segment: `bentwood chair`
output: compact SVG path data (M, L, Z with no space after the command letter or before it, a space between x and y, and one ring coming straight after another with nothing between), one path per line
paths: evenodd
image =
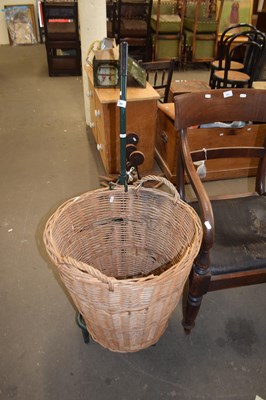
M206 124L216 121L250 121L258 123L266 122L266 91L251 89L232 89L231 91L220 89L204 92L184 94L175 97L175 128L180 131L180 148L178 160L177 186L182 198L186 199L186 186L184 182L185 171L188 180L195 192L196 200L190 203L197 211L201 219L203 230L203 239L201 249L195 261L190 275L188 299L184 299L184 310L183 325L185 330L188 334L195 325L195 320L199 312L203 297L207 292L262 283L266 283L266 143L265 124L261 143L258 143L257 132L249 129L240 130L230 135L230 145L213 148L205 148L202 141L202 149L191 152L188 141L187 128L191 126ZM237 195L227 195L214 198L209 197L202 181L196 171L194 163L201 160L209 160L218 159L226 165L229 159L247 157L253 162L257 161L255 165L257 170L254 192ZM217 306L217 314L224 311Z
M210 75L209 86L211 87L212 83L212 79L213 75L216 70L223 70L225 67L225 56L227 44L230 42L232 46L243 34L243 32L251 32L256 31L256 27L250 24L246 23L240 23L232 25L223 31L223 32L218 43L217 53L217 59L210 63ZM230 67L231 70L237 70L241 71L244 67L243 63L235 61L232 61ZM231 41L230 40L233 36L235 40ZM242 35L238 36L237 34L242 34Z
M234 40L234 36L231 40L230 38L225 54L225 62L224 69L218 70L215 71L212 77L211 87L212 89L217 88L236 87L240 88L243 87L247 87L251 88L254 80L255 75L263 49L264 45L264 40L261 44L253 39L253 34L251 34L250 40L245 41L238 44L232 47L230 46L230 42ZM231 64L240 58L243 65L241 71L231 69Z

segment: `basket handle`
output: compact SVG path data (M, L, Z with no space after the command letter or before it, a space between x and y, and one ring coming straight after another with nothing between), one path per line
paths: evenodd
M99 280L103 283L104 283L108 284L109 290L113 292L114 290L114 283L116 280L115 278L109 277L103 274L97 269L89 265L75 259L71 257L62 257L62 260L60 264L59 263L59 267L60 269L60 265L66 265L71 267L75 266L74 267L83 272L87 273L94 278L98 279Z
M154 175L147 175L139 180L137 183L137 194L140 189L142 185L146 182L151 181L156 181L167 186L170 190L174 197L174 203L176 203L180 200L180 196L174 185L167 179L163 177Z

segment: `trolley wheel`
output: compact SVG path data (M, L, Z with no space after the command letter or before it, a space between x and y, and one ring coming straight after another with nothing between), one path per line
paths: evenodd
M129 159L129 160L132 166L136 167L140 165L144 162L145 158L143 153L139 151L134 151L130 154Z
M85 323L82 316L79 312L77 312L76 317L76 322L79 327L82 331L82 332L84 343L90 343L90 336L85 324Z
M126 156L128 160L129 158L131 153L137 150L137 147L135 145L131 144L127 144L126 147Z
M137 145L139 141L139 138L137 134L133 132L129 133L128 133L126 137L126 143L129 144Z

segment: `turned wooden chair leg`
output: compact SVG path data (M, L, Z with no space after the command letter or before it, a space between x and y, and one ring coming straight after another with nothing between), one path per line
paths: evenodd
M204 294L207 293L210 282L211 277L209 268L206 265L206 261L208 258L208 253L203 251L202 251L197 261L196 260L190 275L189 282L188 294L183 307L183 317L182 324L184 328L185 333L189 334L195 325L195 320L199 311L201 305L202 299Z
M190 292L187 298L185 306L184 304L183 314L183 318L182 323L184 330L186 334L190 334L192 329L195 325L195 321L198 314L203 296L198 297L192 296Z

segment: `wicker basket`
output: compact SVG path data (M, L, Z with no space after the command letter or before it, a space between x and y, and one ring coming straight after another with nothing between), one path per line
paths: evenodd
M53 261L58 267L60 275L85 323L92 338L103 346L113 351L124 352L134 352L145 348L157 342L166 329L169 319L179 300L194 259L199 250L202 237L202 229L198 216L192 208L181 200L173 185L166 179L154 176L148 176L139 181L136 186L129 186L126 193L122 185L117 185L113 191L106 188L88 192L70 200L60 206L47 222L44 234L44 240L47 251ZM159 180L170 188L171 193L158 189L141 187L143 183L150 180Z

